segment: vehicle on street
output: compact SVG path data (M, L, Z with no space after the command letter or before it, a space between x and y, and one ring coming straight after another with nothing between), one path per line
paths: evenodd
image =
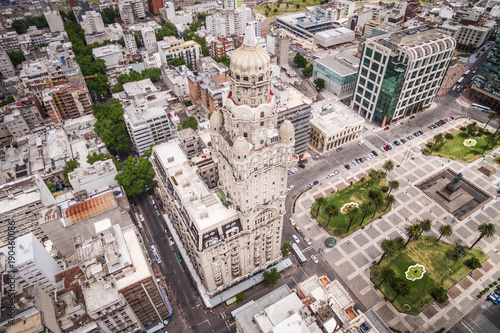
M158 274L156 270L154 270L155 277L158 277Z
M395 126L399 126L400 124L398 121L395 125Z
M392 146L388 145L386 147L388 150L392 150L394 148Z
M181 256L179 255L181 254L178 254L176 255L179 262L181 263L183 260Z
M401 143L399 141L396 140L392 142L397 146L399 146Z
M299 244L297 243L301 243L300 242L299 238L295 235L292 235L292 239L296 242L295 243Z
M406 138L401 138L400 141L402 144L406 143L407 139L406 141Z
M161 260L158 254L156 252L152 254L154 255L154 257L158 264L161 264Z
M339 174L339 171L337 170L335 170L333 174L335 176Z
M357 166L359 163L355 160L351 161L351 163L355 166Z
M295 226L295 228L297 232L297 233L301 234L302 232L299 226Z
M450 120L452 120L456 119L452 116L448 117L452 119Z
M140 221L143 222L145 221L144 218L142 214L140 214L139 217Z
M155 210L155 213L158 215L156 216L160 216L161 215L159 210Z
M384 128L384 132L385 131L389 130L389 126L387 126Z
M169 237L169 241L170 245L174 245L175 243L172 237Z
M314 187L316 185L319 184L319 181L317 180L316 180L312 183Z
M422 135L423 135L423 132L422 131L418 131L419 134Z
M288 191L291 191L294 187L294 185L290 185L288 188Z
M156 253L156 249L154 245L150 245L152 246L150 247L152 252L155 253Z
M289 218L289 220L292 226L295 226L297 224L295 223L293 218Z
M352 169L350 168L352 167L348 164L344 165L344 167L348 170Z
M343 150L342 146L341 148L340 146L339 149L338 147L336 151L339 152Z
M357 144L362 145L364 144L364 141L362 140Z
M409 137L408 135L406 139L408 140L412 140L414 137L411 135L409 135Z
M158 208L155 203L153 206L155 210L158 210Z
M314 255L312 255L311 258L312 261L317 264L319 262L316 256Z
M495 293L491 293L493 294L488 295L487 299L488 299L494 303L494 304L498 304L499 302L499 298Z
M151 199L152 204L155 205L155 200L153 199Z
M387 151L386 147L384 146L382 146L381 149L382 153L383 152Z
M305 165L303 164L299 164L298 167L303 168L305 168Z
M412 116L409 118L410 120L415 118L414 114L413 116Z
M306 237L305 236L304 240L306 244L310 246L311 244L312 246L312 243L310 239Z
M313 158L314 160L318 160L319 159L319 155L314 155Z
M300 265L302 265L306 263L307 261L307 259L296 243L299 243L299 242L298 238L294 235L293 234L292 237L295 236L294 240L297 242L292 244L292 252L294 253L298 260Z
M326 176L328 177L325 178L329 179L333 177L335 175L332 173Z

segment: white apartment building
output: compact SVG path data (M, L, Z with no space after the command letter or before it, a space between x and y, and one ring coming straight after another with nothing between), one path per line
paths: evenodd
M211 15L206 18L206 29L217 37L224 37L235 34L243 34L247 25L247 23L252 22L252 17L251 8L245 7L247 5L243 4L235 9L221 10ZM256 33L259 38L261 35L261 27L260 22L254 21L253 26Z
M103 33L105 29L105 27L102 19L101 14L94 11L85 12L85 15L82 15L82 20L80 23L86 34Z
M189 86L187 77L189 69L185 65L171 69L170 69L168 65L163 65L161 68L163 81L167 86L168 88L172 90L174 94L178 97L189 96Z
M6 51L0 46L0 74L3 80L16 76L15 75L15 70L12 62Z
M16 140L30 133L30 129L25 120L23 116L19 110L14 110L9 114L4 115L4 124L8 130L11 134L13 139Z
M247 25L251 26L254 30L256 37L261 37L261 23L255 20L252 20L247 22Z
M382 126L427 108L433 102L445 75L456 46L455 38L440 33L435 29L427 26L423 26L374 37L369 39L364 43L357 80L351 107L358 113L367 119L378 123Z
M188 64L195 66L196 61L202 54L200 45L192 40L186 41L178 39L173 36L167 36L161 41L157 42L158 50L160 57L162 65L175 58L183 58L186 62Z
M107 67L117 66L119 63L125 59L124 50L122 46L118 44L109 44L104 46L92 49L92 52L94 59L103 59Z
M193 15L195 17L198 13L213 14L219 9L219 4L216 2L206 2L204 3L197 4L190 6L184 7L184 11Z
M438 31L444 34L455 38L458 47L467 47L471 45L475 48L479 47L487 40L493 30L489 27L483 26L466 25L458 24L451 24L445 21L443 24L436 27Z
M48 12L44 12L45 19L46 19L49 26L51 32L58 32L65 31L63 22L59 12L57 11L46 11Z
M192 23L193 21L193 17L192 13L189 13L183 10L181 11L175 11L175 7L174 3L170 2L164 2L164 7L160 9L160 14L165 21L169 21L173 23L174 24L181 24L188 25Z
M92 193L99 189L109 186L110 187L118 187L118 182L114 179L118 173L113 161L110 159L103 161L97 161L89 167L79 167L68 174L68 178L71 185L75 192L79 192L83 190L87 191L88 193Z
M7 266L9 271L18 270L13 275L19 277L19 290L36 284L44 290L50 297L54 298L55 282L55 274L63 270L61 266L56 262L32 232L26 234L15 239L14 260L8 260L13 263L13 267L10 265ZM0 248L0 254L11 257L9 246L6 245Z
M127 54L133 54L137 53L138 50L137 45L134 34L127 32L125 32L123 38L124 38L125 48Z
M120 15L120 17L126 25L130 25L134 24L135 20L134 15L134 11L132 6L130 3L123 1L125 2L119 2L118 6Z
M155 31L151 26L147 26L141 30L141 33L144 47L150 52L155 52L158 50Z
M210 121L210 128L213 160L219 171L219 190L215 192L208 189L198 174L196 166L192 166L180 148L174 148L180 144L174 141L153 148L151 159L156 173L161 198L173 215L178 216L173 222L191 262L201 279L210 297L281 261L281 238L286 195L287 169L291 166L294 142L294 127L290 121L286 121L277 129L278 109L275 96L271 92L270 55L258 45L253 28L247 27L243 46L235 50L231 58L230 77L231 91L222 112L213 112Z

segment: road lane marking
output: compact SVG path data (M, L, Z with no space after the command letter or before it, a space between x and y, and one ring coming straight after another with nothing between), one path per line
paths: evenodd
M209 325L210 327L211 325L208 319L206 319L206 320L198 324L198 326L199 326L205 323L206 321Z

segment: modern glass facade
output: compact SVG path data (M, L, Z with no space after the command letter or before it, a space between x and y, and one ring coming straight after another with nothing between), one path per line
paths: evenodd
M470 97L480 103L496 109L500 109L500 36L498 36L489 54L488 55L478 76L472 87Z

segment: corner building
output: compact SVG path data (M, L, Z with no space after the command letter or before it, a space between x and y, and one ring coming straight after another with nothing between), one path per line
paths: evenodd
M203 194L209 188L196 190L204 199L189 211L191 193L182 196L184 181L179 179L168 187L183 217L188 225L176 224L177 231L181 234L191 233L190 237L181 237L192 261L210 297L231 286L280 261L281 257L281 237L286 194L287 170L291 165L294 146L294 126L286 119L278 130L277 125L278 110L275 96L271 90L270 55L258 45L253 29L247 27L243 45L232 54L229 78L231 89L228 95L226 106L222 110L213 113L210 119L212 156L219 173L219 183L218 192L222 191L231 205L216 214L212 209L221 203L211 204L208 210L213 213L196 219L190 219L203 205L203 201L208 202L215 190L209 195ZM157 176L169 182L171 177L168 163L162 162L165 176L160 172ZM153 165L158 164L156 158L158 150L154 149ZM162 190L162 179L158 182ZM197 182L191 178L190 184Z

